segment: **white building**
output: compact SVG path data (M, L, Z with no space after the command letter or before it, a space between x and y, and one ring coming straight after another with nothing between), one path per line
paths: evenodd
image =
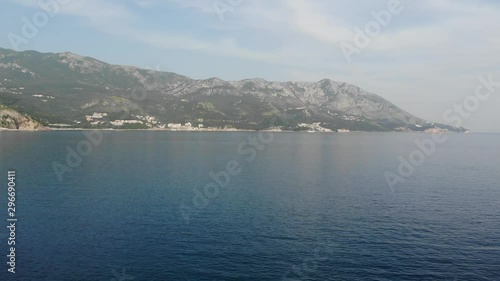
M145 124L142 121L138 120L116 120L109 122L114 126L122 126L126 124Z
M175 129L177 129L182 128L182 124L178 123L169 123L168 126L168 128Z

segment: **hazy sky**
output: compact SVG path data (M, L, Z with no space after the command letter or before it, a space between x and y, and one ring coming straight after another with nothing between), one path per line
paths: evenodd
M413 0L402 0L399 6L391 0L324 0L69 0L58 0L67 4L58 5L58 13L51 13L45 25L43 21L43 10L38 3L49 3L57 0L10 0L1 2L0 47L13 48L9 35L14 33L26 39L18 45L20 50L32 49L45 52L69 51L117 64L133 65L175 72L195 78L219 77L230 81L256 77L281 81L289 80L316 81L326 78L352 83L381 96L419 117L444 123L443 113L473 95L479 83L478 77L493 74L493 81L500 81L500 1L492 0ZM500 132L500 86L496 91L465 119L464 126L479 132ZM40 27L31 39L23 35L24 19L32 23L38 17ZM356 44L355 39L359 28L364 34L367 26L371 28L363 44ZM345 54L346 45L355 51L347 61Z

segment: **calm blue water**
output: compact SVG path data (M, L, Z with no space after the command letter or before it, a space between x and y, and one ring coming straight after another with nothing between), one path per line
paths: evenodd
M256 139L258 150L243 143L258 135L251 133L207 133L121 132L105 133L103 140L81 163L59 181L52 167L54 161L65 163L67 145L74 149L85 138L81 132L48 132L30 133L0 132L0 280L338 280L500 280L500 135L453 135L404 182L391 191L384 177L385 171L397 172L399 154L407 157L416 147L413 140L428 138L426 134L337 134L275 133L273 142L265 144ZM16 276L7 272L6 190L8 168L17 170L17 225ZM199 199L206 185L214 182L209 173L225 170L229 161L237 161L241 170L224 189L210 185L207 191L211 198Z

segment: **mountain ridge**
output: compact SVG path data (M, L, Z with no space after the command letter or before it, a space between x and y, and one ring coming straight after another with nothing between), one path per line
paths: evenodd
M136 120L136 128L167 128L168 124L191 123L196 126L252 130L269 129L272 116L289 116L286 122L271 127L287 130L316 130L320 128L329 131L418 131L435 130L465 133L466 129L426 121L405 111L383 98L354 85L325 78L316 82L278 82L257 78L229 81L214 77L207 79L194 79L176 73L143 69L138 67L115 65L69 52L57 53L41 53L34 51L19 52L0 48L0 101L47 124L64 124L68 127L81 128L121 128L116 121L125 120ZM106 114L101 118L87 118L95 113Z

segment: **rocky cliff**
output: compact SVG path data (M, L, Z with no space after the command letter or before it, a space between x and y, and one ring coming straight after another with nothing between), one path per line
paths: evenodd
M31 131L42 130L48 130L48 128L32 118L24 115L14 110L0 104L0 129L21 130Z

